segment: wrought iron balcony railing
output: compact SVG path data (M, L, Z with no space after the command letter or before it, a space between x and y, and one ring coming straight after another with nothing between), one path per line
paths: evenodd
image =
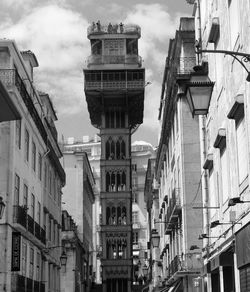
M141 35L141 29L139 26L135 25L127 25L121 24L117 25L117 24L111 26L109 25L102 25L98 23L88 27L87 31L87 35L89 36L93 34L97 34L95 35L102 34L137 34L139 38Z
M28 109L31 116L39 130L40 133L43 138L46 142L47 136L47 135L42 123L40 116L35 106L34 107L34 102L39 98L32 84L30 83L26 86L20 75L18 73L16 69L0 69L0 80L7 86L16 86L24 102ZM48 125L51 132L55 139L56 141L57 139L57 132Z
M92 55L88 57L87 62L88 68L90 64L91 65L110 64L137 64L140 68L142 64L142 59L140 56L136 55Z
M193 68L196 64L196 57L181 57L176 59L174 63L174 70L178 75L191 74L189 73L194 72Z
M180 256L181 255L176 255L172 261L171 262L168 268L169 275L170 277L176 273L179 272L187 272L192 273L190 272L196 273L200 271L203 265L201 255L198 253L187 253L189 254L184 254Z
M34 220L31 216L27 214L27 210L26 207L22 206L13 206L13 222L21 225L32 234L39 240L44 244L46 243L46 237L45 230L36 222Z
M115 90L113 89L120 90L127 90L125 89L132 90L140 90L144 89L145 85L144 76L144 70L140 69L133 70L123 71L116 70L118 71L102 71L98 72L88 71L85 72L85 91L92 90Z

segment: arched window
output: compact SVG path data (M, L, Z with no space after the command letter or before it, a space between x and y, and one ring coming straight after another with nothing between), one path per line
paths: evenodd
M123 224L122 223L121 211L121 207L118 207L117 210L118 224L119 225Z
M112 207L112 214L111 215L112 219L112 223L110 224L115 225L117 224L117 219L116 208L114 207Z
M110 174L108 171L106 174L106 192L109 192L111 188L111 179Z
M122 173L122 191L125 191L126 189L126 175L124 171Z
M122 221L122 225L126 225L127 223L126 211L126 207L122 207L122 215L121 213Z
M113 141L111 137L109 137L109 139L107 141L105 145L106 149L106 159L112 160L115 159L115 142Z
M108 206L106 209L106 224L109 225L110 223L110 214L111 216L110 212L110 208Z

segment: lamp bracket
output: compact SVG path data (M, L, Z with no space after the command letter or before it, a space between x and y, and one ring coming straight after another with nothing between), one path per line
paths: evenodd
M250 54L239 52L223 50L204 50L200 48L200 42L197 42L196 47L195 45L196 54L207 53L213 53L229 55L233 57L233 58L239 62L246 71L248 74L247 81L250 82L250 72L247 68L244 63L250 62ZM242 58L239 58L240 57Z

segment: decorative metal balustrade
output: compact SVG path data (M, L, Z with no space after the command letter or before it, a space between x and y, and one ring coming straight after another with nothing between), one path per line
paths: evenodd
M31 279L18 274L12 274L12 284L11 291L14 292L45 292L45 285L43 282L37 281Z
M184 276L186 271L188 274L192 273L196 274L199 273L203 265L202 261L202 257L201 254L197 253L186 253L188 254L176 255L174 258L170 263L167 270L168 270L168 277L172 276L176 273L181 272Z
M182 75L189 74L192 72L194 72L193 68L196 64L196 57L178 57L180 58L175 58L171 63L172 68L172 72L176 74L181 76Z
M90 26L88 27L87 32L87 36L93 35L104 34L137 34L139 38L141 35L141 28L137 25L132 25L116 24L109 26L111 25L101 25L101 24L97 22L96 24L94 23Z
M111 64L137 64L140 68L142 64L142 59L140 56L136 55L92 55L88 57L87 62L87 66L92 65Z
M105 72L107 71L95 72L91 71L89 72L85 72L85 90L124 90L129 89L136 90L140 90L144 89L145 85L144 76L144 70L138 69L139 70L127 71L113 71Z
M31 216L27 214L27 210L26 207L20 206L14 206L13 209L13 222L21 225L32 234L39 240L44 244L46 243L46 234L44 229L36 222L34 220Z

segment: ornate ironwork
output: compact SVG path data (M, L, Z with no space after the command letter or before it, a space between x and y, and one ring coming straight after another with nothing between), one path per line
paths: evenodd
M200 42L197 42L196 47L195 45L196 53L197 54L207 53L222 54L229 55L239 62L241 65L246 71L248 75L246 80L249 82L250 82L250 72L247 68L244 63L250 62L250 54L239 52L223 50L209 50L205 49L205 50L201 48Z

